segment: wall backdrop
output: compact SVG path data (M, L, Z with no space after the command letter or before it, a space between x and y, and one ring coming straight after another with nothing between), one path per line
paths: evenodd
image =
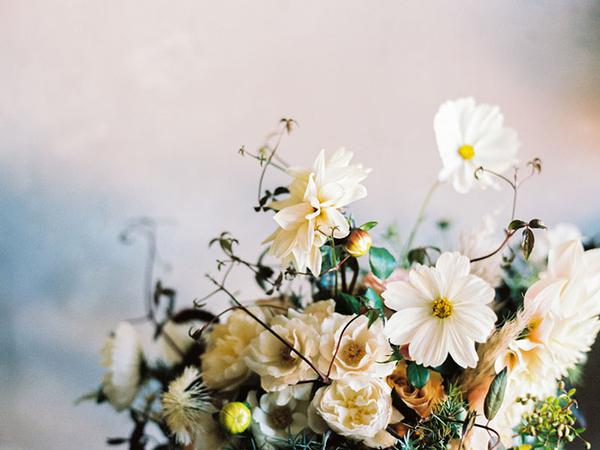
M207 241L224 229L240 238L243 253L254 254L272 226L271 217L253 213L259 166L236 152L242 144L254 149L283 116L295 118L301 126L284 142L282 155L291 162L307 165L321 148L345 146L374 171L366 182L370 195L354 207L355 216L396 224L406 233L425 192L440 169L432 129L432 118L442 100L467 95L502 106L508 125L518 130L522 141L521 160L539 156L544 160L544 174L524 188L517 213L525 217L542 217L549 225L562 221L576 222L588 236L600 232L600 3L590 0L434 1L430 2L333 0L295 2L290 0L216 1L0 0L0 379L0 449L105 449L104 437L124 434L130 424L107 409L90 404L74 405L74 399L97 386L101 376L98 351L108 330L120 319L141 314L144 245L123 246L116 238L131 217L145 215L158 219L163 279L178 287L179 302L187 304L210 288L202 274L214 270L215 252L208 250ZM428 219L451 218L457 229L471 224L495 205L509 207L511 193L504 191L461 196L447 187L433 199ZM587 438L599 444L600 352L596 349L584 380L583 407L594 429ZM251 278L239 275L235 286L249 299L255 292ZM267 181L274 185L283 178L273 172Z

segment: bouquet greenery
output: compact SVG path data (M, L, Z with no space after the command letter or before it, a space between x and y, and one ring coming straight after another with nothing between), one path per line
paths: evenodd
M218 276L206 275L213 290L192 307L176 309L175 291L153 278L156 224L147 218L132 223L122 234L125 241L141 234L148 238L147 309L143 319L119 322L101 350L106 373L99 389L86 397L108 402L118 411L127 411L134 427L128 436L107 439L110 445L128 445L130 449L428 449L554 449L576 440L589 449L589 444L582 438L583 418L578 414L573 385L600 328L600 251L572 225L562 224L547 230L541 219L516 217L517 194L523 184L541 171L541 160L532 159L518 171L517 154L520 144L516 133L504 125L500 109L465 98L442 104L434 119L434 130L443 167L406 240L401 240L393 226L381 234L381 242L373 246L375 221L358 221L347 211L350 204L367 196L364 183L370 170L352 161L354 154L343 149L330 153L321 151L310 168L288 166L279 154L282 139L297 126L293 119L282 119L280 127L256 153L242 147L240 154L258 160L261 166L257 212L274 215L274 232L263 241L267 248L257 259L247 260L238 253L239 242L226 231L210 242L224 253L217 263ZM414 246L415 238L434 190L445 184L464 194L476 189L510 187L513 207L504 227L497 227L498 215L488 215L472 230L464 231L455 246ZM239 299L228 278L234 268L246 269L264 291L264 298L247 303ZM290 184L267 190L263 188L269 168L282 170L290 176ZM225 296L231 305L217 314L209 303L216 296ZM153 329L149 344L140 337L141 321ZM446 234L450 223L439 221L439 231Z

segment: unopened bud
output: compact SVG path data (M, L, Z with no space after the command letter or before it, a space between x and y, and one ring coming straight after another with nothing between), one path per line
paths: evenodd
M251 424L251 411L246 404L239 402L232 402L223 406L219 414L220 423L227 432L233 434L239 434L244 432Z
M368 253L371 247L372 243L372 239L369 233L359 228L356 228L351 231L346 240L345 247L344 247L348 254L356 258L363 256Z

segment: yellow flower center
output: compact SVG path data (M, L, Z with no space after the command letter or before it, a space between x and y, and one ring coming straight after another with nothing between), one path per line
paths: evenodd
M451 302L446 298L439 298L433 302L432 307L432 315L441 319L445 319L451 315L453 311L453 306Z
M464 145L463 145L458 149L458 153L463 159L468 160L472 159L474 157L475 153L473 146L466 144Z
M365 353L364 349L360 345L353 341L345 346L342 353L343 359L347 362L351 364L356 365L364 357Z
M293 419L292 412L287 406L281 406L273 409L269 414L269 418L274 428L279 429L285 429L293 423Z

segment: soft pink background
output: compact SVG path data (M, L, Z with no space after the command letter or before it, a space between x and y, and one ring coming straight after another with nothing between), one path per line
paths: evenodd
M539 155L545 162L543 177L531 182L522 194L517 214L523 218L540 217L550 224L568 220L578 223L589 235L600 229L600 5L593 1L353 1L138 1L0 0L0 341L2 346L0 404L0 449L104 449L104 437L123 435L130 425L105 407L73 406L73 398L97 385L101 376L97 352L107 331L121 318L140 314L143 246L122 247L115 237L130 217L144 214L164 220L159 242L163 258L173 266L164 279L178 287L182 305L210 289L202 274L213 269L216 252L207 250L206 242L223 229L231 231L241 240L243 253L252 257L273 225L270 216L253 214L258 168L254 161L236 155L241 144L254 149L283 115L297 119L301 127L284 142L282 155L291 162L308 165L320 149L344 145L374 171L367 182L369 197L352 208L359 220L397 221L404 234L439 167L431 121L440 102L466 94L502 107L508 124L520 131L523 161ZM458 225L467 225L499 205L506 211L510 200L508 191L461 196L444 187L433 200L429 218L449 217ZM250 277L238 275L235 284L247 298L255 292ZM273 187L284 178L271 172L267 181ZM598 427L597 413L588 417Z

